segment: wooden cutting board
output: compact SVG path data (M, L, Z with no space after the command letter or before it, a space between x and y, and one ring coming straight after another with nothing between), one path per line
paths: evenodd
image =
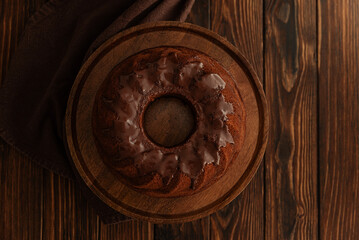
M269 122L266 102L263 90L257 76L248 62L238 50L223 38L208 30L188 23L170 22L158 22L137 26L120 33L108 40L91 55L82 67L72 88L67 107L65 123L68 147L76 169L84 181L93 192L108 205L114 209L130 217L160 223L191 221L205 216L223 207L235 198L249 183L259 166L265 150ZM203 52L219 62L231 75L242 98L246 112L246 136L242 149L234 159L232 164L223 177L206 189L194 195L175 198L156 198L142 194L123 184L103 162L96 149L91 125L92 111L97 90L111 70L124 59L146 49L163 46L184 47Z

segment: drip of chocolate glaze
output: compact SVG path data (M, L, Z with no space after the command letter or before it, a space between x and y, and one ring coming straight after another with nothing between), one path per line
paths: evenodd
M168 154L164 156L160 165L158 169L160 174L164 177L171 179L175 173L177 169L178 163L178 155L171 153L173 154Z
M135 159L135 164L138 169L139 169L140 173L145 174L152 172L157 171L161 161L162 161L163 154L161 150L153 150L145 152L144 152Z
M119 97L112 99L102 95L103 102L109 106L116 116L112 128L118 142L120 143L116 160L127 159L132 159L140 175L156 172L164 178L169 179L168 184L178 170L190 177L193 183L206 166L211 163L218 165L220 161L220 149L228 143L233 144L233 139L226 124L228 114L233 114L233 105L227 102L221 92L227 86L218 74L205 72L203 63L198 60L179 66L176 53L167 52L167 54L160 56L156 61L148 63L140 69L135 69L131 74L118 76L120 89L114 94ZM140 106L144 99L151 97L151 93L158 91L163 87L181 88L189 96L193 96L193 101L198 107L200 116L196 131L189 142L176 148L163 150L163 148L144 144L148 139L140 129L139 119L141 114Z
M189 176L189 177L193 179L197 177L201 172L204 166L204 161L202 161L196 153L196 149L191 145L190 145L186 147L179 153L180 164L179 166L182 172Z
M161 86L166 87L172 86L173 85L174 77L177 71L178 65L177 55L176 54L172 54L170 55L161 57L157 62L157 69L156 67L157 72L158 80Z
M179 71L179 74L178 85L183 87L186 88L190 87L193 84L198 80L202 73L203 69L203 63L201 62L191 62L182 67Z
M155 85L156 82L153 76L154 74L154 64L149 64L147 68L140 70L134 71L135 74L132 75L132 80L136 82L140 87L140 93L145 94L152 90L152 89Z

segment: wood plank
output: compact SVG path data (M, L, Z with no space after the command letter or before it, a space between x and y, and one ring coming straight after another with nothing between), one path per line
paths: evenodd
M209 239L209 219L210 218L206 217L195 221L179 224L162 224L156 225L155 232L155 238L153 239L160 240L165 239L178 240L182 239L185 240L189 239L193 240L198 239Z
M208 28L210 27L210 0L196 0L192 8L190 13L187 18L186 21L187 22L198 25L203 27Z
M226 38L231 42L245 55L256 71L260 79L262 79L263 73L263 0L244 0L240 1L230 0L222 0L220 1L211 1L211 29ZM264 180L263 169L262 164L252 181L242 193L229 205L222 210L210 216L211 230L211 239L264 239Z
M254 68L259 77L260 80L263 80L263 0L240 0L242 1L234 0L223 0L219 1L211 1L211 30L225 38L240 50L251 64Z
M205 217L196 221L180 224L158 224L154 225L154 238L157 239L209 239L209 218ZM188 17L186 21L209 29L210 8L209 10L209 0L196 0Z
M43 186L43 193L44 199L42 207L43 209L43 226L42 235L44 239L98 239L99 233L99 227L100 221L98 217L91 206L89 206L80 189L72 180L66 179L51 172L44 169Z
M265 238L270 239L317 239L318 235L317 183L317 82L316 43L316 3L309 0L274 1L266 0L265 17L265 86L270 108L271 126L265 162L266 198L266 224Z
M359 1L328 1L318 0L318 26L319 88L320 92L319 103L319 161L320 169L319 173L320 191L320 238L325 239L357 239L359 234L359 113L359 92L358 88L359 68L358 50L359 46Z
M30 161L24 161L24 156L15 151L0 138L0 217L0 235L2 239L41 239L42 219L42 209L43 193L42 188L43 174L43 170Z
M152 240L154 236L153 235L153 224L146 222L135 220L131 220L118 224L117 224L108 225L101 223L101 231L100 229L101 234L99 239L118 240L122 240L120 239L127 240L129 239L134 240Z

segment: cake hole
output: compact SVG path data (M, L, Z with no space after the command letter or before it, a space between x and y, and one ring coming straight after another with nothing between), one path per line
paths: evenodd
M195 130L196 122L196 116L193 105L187 100L180 96L163 96L156 99L149 104L145 110L143 121L143 127L146 134L151 141L160 146L170 148L183 144L189 139Z

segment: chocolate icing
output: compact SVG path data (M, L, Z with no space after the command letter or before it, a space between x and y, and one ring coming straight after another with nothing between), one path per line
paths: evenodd
M195 57L190 61L184 64L179 63L176 51L165 48L160 57L149 62L141 62L135 63L127 74L112 75L116 78L117 86L113 89L104 89L100 97L102 104L107 107L114 116L111 125L109 122L102 130L102 134L110 134L117 144L117 152L115 157L117 162L128 162L133 163L137 170L139 175L143 176L155 172L161 175L169 183L178 170L195 181L207 164L220 165L220 154L221 148L234 143L233 138L226 123L228 119L228 115L233 114L233 107L231 103L227 102L222 92L227 85L218 74L205 71L203 63ZM165 95L181 96L186 99L192 104L197 116L197 126L195 131L188 141L181 145L171 148L166 148L158 146L149 140L143 130L141 120L146 107L152 100Z

